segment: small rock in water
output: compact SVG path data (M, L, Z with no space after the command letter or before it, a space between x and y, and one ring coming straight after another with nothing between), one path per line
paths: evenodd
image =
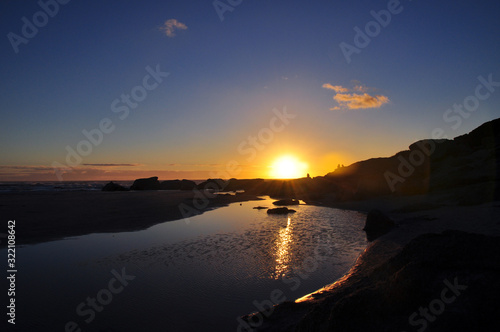
M268 209L267 212L269 214L285 214L297 212L295 210L286 208L287 207L281 207L283 208L278 208Z
M298 205L300 204L299 200L295 199L281 199L283 200L279 200L272 203L275 205L281 206L294 205Z

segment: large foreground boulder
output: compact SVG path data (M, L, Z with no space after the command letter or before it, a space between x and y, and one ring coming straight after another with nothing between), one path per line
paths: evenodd
M271 314L267 312L243 316L242 322L260 332L314 332L333 331L346 332L369 331L377 332L396 331L423 331L427 332L458 331L497 331L500 312L498 301L500 293L500 238L457 231L446 231L441 234L424 234L409 242L400 253L374 269L360 270L355 268L352 273L331 286L329 290L317 295L308 301L300 303L286 302L273 308Z
M354 290L351 294L340 299L334 305L330 314L327 330L334 331L492 331L497 329L500 310L498 303L500 288L497 281L500 276L500 245L499 238L453 231L447 231L440 234L426 234L415 239L399 254L371 274L373 282Z
M368 214L366 219L365 226L363 229L366 232L368 240L371 241L380 236L386 233L396 225L395 222L378 209L372 209Z
M150 177L152 178L148 178L136 179L130 189L133 190L159 190L160 188L160 184L158 180L158 177Z

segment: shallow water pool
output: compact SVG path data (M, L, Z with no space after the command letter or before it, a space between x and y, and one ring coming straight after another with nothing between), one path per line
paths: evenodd
M105 234L96 234L16 248L16 258L18 270L16 284L16 327L20 331L125 331L238 331L238 317L260 309L266 309L274 302L296 299L334 281L347 272L366 245L366 239L362 229L365 218L361 213L307 205L291 206L298 212L287 215L268 215L265 210L252 209L257 206L273 207L271 199L232 204L189 219L163 223L143 231ZM0 254L6 257L6 248Z

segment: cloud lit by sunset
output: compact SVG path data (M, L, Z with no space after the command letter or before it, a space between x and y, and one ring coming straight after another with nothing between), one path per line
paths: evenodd
M383 105L389 103L389 97L382 95L378 95L372 96L365 92L370 89L362 85L356 85L351 89L337 85L335 86L329 83L326 83L321 86L326 89L335 91L337 93L332 97L340 105L330 108L331 110L354 109L358 109L379 108ZM352 91L363 92L363 94L355 93L347 93Z
M175 30L186 30L187 26L183 23L182 23L175 19L170 19L166 21L165 21L163 26L160 27L160 30L164 32L166 36L171 37L175 37Z
M384 104L388 103L389 99L385 96L379 95L371 96L366 93L362 95L356 94L338 94L334 96L334 100L336 100L340 105L340 107L345 107L349 109L379 108Z

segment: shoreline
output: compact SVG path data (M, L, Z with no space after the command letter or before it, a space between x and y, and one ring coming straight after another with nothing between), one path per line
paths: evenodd
M289 302L277 304L269 316L262 313L251 313L241 317L254 331L308 331L312 325L315 331L332 330L332 326L342 323L342 318L331 319L335 314L356 319L356 324L370 323L402 329L409 328L401 322L403 318L407 320L412 311L419 308L418 296L409 297L394 307L411 308L409 314L380 314L386 318L363 316L375 309L384 295L359 294L363 290L390 292L392 288L383 284L390 280L396 280L396 285L414 282L423 278L430 284L437 281L427 279L415 272L400 280L398 274L381 274L380 270L394 270L394 264L404 252L413 249L415 257L409 263L425 261L428 256L440 259L436 252L426 252L426 246L435 244L413 243L430 234L441 236L440 243L453 247L458 240L473 241L467 237L480 233L484 238L476 241L478 245L495 237L500 245L500 201L495 201L478 205L459 205L453 192L442 192L429 195L401 196L395 197L389 196L357 201L334 202L327 196L321 201L306 201L307 204L346 210L366 212L374 208L380 209L396 222L397 227L369 243L345 275L320 289ZM70 191L65 192L32 192L0 194L0 210L7 220L16 219L16 237L18 245L28 245L95 233L123 232L144 230L159 223L183 219L178 205L184 204L196 215L234 203L261 199L257 196L249 194L219 195L210 199L202 209L195 209L201 204L194 191L142 191L114 192ZM428 273L443 279L441 265L446 265L447 261L439 261ZM491 256L493 251L500 251L489 248L475 253L482 257ZM341 331L357 331L349 325L342 325ZM364 314L360 311L365 300L375 307L363 308ZM352 307L348 310L338 314L339 306ZM490 260L498 262L496 267L500 272L500 257ZM467 244L466 249L474 253L474 246ZM260 326L249 325L256 321L262 321ZM449 229L463 233L449 234ZM352 304L352 297L362 302ZM467 266L467 270L474 270L472 266ZM452 272L460 275L462 270ZM452 280L453 274L445 277ZM442 322L447 322L447 318L441 318ZM405 270L406 265L397 268ZM254 318L262 314L264 318ZM359 327L366 329L370 325ZM420 292L428 291L425 287ZM500 295L500 290L493 295ZM394 309L388 306L387 311Z
M201 214L208 211L234 203L255 200L260 200L257 196L243 193L235 195L219 195L205 200L192 191L134 191L122 192L68 191L50 192L0 193L0 211L6 222L10 220L16 220L16 240L18 245L28 245L95 233L127 232L143 230L160 223L184 219L185 215L179 210L181 205L185 208L189 217ZM0 248L6 247L6 241L1 241Z
M405 251L414 250L414 256L409 264L427 260L430 256L438 262L427 274L441 275L448 262L440 260L439 252L426 252L426 246L418 242L422 238L434 235L440 237L439 241L458 251L448 233L457 232L456 238L478 235L485 237L477 242L497 238L496 242L500 244L500 202L493 202L469 206L446 205L426 206L426 199L412 196L394 200L386 198L330 204L318 203L316 205L366 212L373 208L379 207L396 222L397 227L369 243L348 272L339 279L324 287L290 302L286 302L275 305L271 312L254 312L241 317L254 331L328 331L332 330L347 331L370 330L384 332L389 325L397 329L414 329L407 323L412 310L406 315L399 312L392 317L386 312L380 312L380 317L374 317L370 311L378 312L376 307L363 306L364 302L377 306L384 296L380 294L373 299L371 292L377 293L388 279L393 283L385 290L390 291L392 287L397 288L394 283L399 284L411 283L424 277L417 272L401 277L402 273L400 269L393 274L384 274L379 271L390 269ZM422 303L418 301L418 295L410 296L385 309L389 311L399 307L410 307L415 312ZM495 249L475 252L478 257L487 257L492 255ZM477 300L479 309L470 314L474 317L489 304ZM357 322L351 327L343 317L348 317ZM477 292L488 293L488 287L483 285ZM461 257L454 254L447 258L460 261ZM471 274L475 274L474 267L467 266ZM259 326L252 325L255 321L262 322ZM472 252L476 248L463 248ZM450 322L445 318L441 318L442 322ZM495 267L500 269L500 260ZM425 284L421 292L427 291ZM421 251L427 255L418 256ZM430 280L428 287L432 289ZM458 269L458 273L464 272ZM405 266L399 268L404 270Z

